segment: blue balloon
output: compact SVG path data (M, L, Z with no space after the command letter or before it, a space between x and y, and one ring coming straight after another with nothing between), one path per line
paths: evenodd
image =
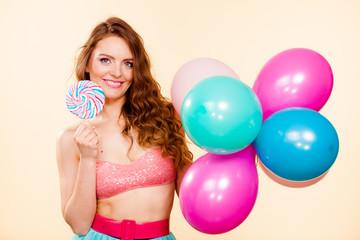
M240 80L224 76L214 76L203 80L194 86L189 92L184 99L181 111L181 118L186 133L189 137L196 145L209 152L217 154L229 154L237 152L243 149L254 141L261 128L262 122L262 112L261 105L256 95L251 88L244 84Z
M288 108L277 112L270 116L263 124L259 134L254 142L254 146L261 161L270 171L278 176L288 180L297 181L304 181L311 180L320 176L329 170L336 159L339 149L339 141L337 133L334 127L326 118L316 111L305 108Z

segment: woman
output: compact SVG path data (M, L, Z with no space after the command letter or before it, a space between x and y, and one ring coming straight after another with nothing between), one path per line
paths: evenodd
M105 94L106 102L102 112L95 118L67 128L60 133L57 140L57 160L59 169L62 212L65 220L71 227L75 234L74 239L175 239L169 230L169 218L173 203L174 191L178 190L185 171L192 162L192 156L187 147L181 124L177 119L172 104L161 96L159 84L153 79L150 69L150 63L141 38L127 23L118 18L109 18L94 29L76 61L76 76L78 81L86 79L93 81L101 87Z

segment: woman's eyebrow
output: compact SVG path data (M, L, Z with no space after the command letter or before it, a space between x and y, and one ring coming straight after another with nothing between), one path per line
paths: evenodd
M114 57L108 54L102 53L100 53L99 56L102 56L114 59Z
M99 56L102 56L107 57L113 59L115 59L115 57L111 55L104 53L100 53ZM134 59L130 57L131 58L126 58L122 60L124 61L133 61Z

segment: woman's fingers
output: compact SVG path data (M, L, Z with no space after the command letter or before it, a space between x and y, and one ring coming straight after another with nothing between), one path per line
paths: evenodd
M99 139L92 124L84 123L82 123L78 128L74 135L74 139L79 149L80 153L80 155L84 157L84 158L97 159L98 153L98 147Z
M92 125L81 124L78 128L76 132L75 133L74 138L76 142L86 143L88 141L93 138L97 138L97 135Z
M93 138L89 140L89 144L92 146L97 146L99 142L98 137L97 136L93 137Z
M80 124L74 135L74 137L83 136L85 136L89 134L89 130L90 131L94 130L92 128L87 126L83 123L81 124Z

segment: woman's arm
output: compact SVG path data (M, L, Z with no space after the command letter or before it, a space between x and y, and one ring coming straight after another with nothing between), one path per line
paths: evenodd
M178 168L177 171L176 183L175 188L176 186L176 192L179 197L179 192L182 180L186 172L191 165L191 163L184 166ZM175 113L175 117L180 123L181 121L181 117L176 111ZM183 128L181 126L180 131L181 133L184 137L185 139L185 132ZM192 158L192 154L190 153L188 154L191 154L191 158ZM186 149L188 149L187 147L186 145Z
M57 140L57 159L60 181L61 207L64 219L71 227L74 233L80 235L86 235L92 224L96 211L96 162L98 155L98 138L92 127L82 124L76 129L67 129L59 133Z
M183 167L182 167L177 170L176 185L175 184L176 190L176 192L179 197L179 194L181 183L186 172L191 165L187 165Z

